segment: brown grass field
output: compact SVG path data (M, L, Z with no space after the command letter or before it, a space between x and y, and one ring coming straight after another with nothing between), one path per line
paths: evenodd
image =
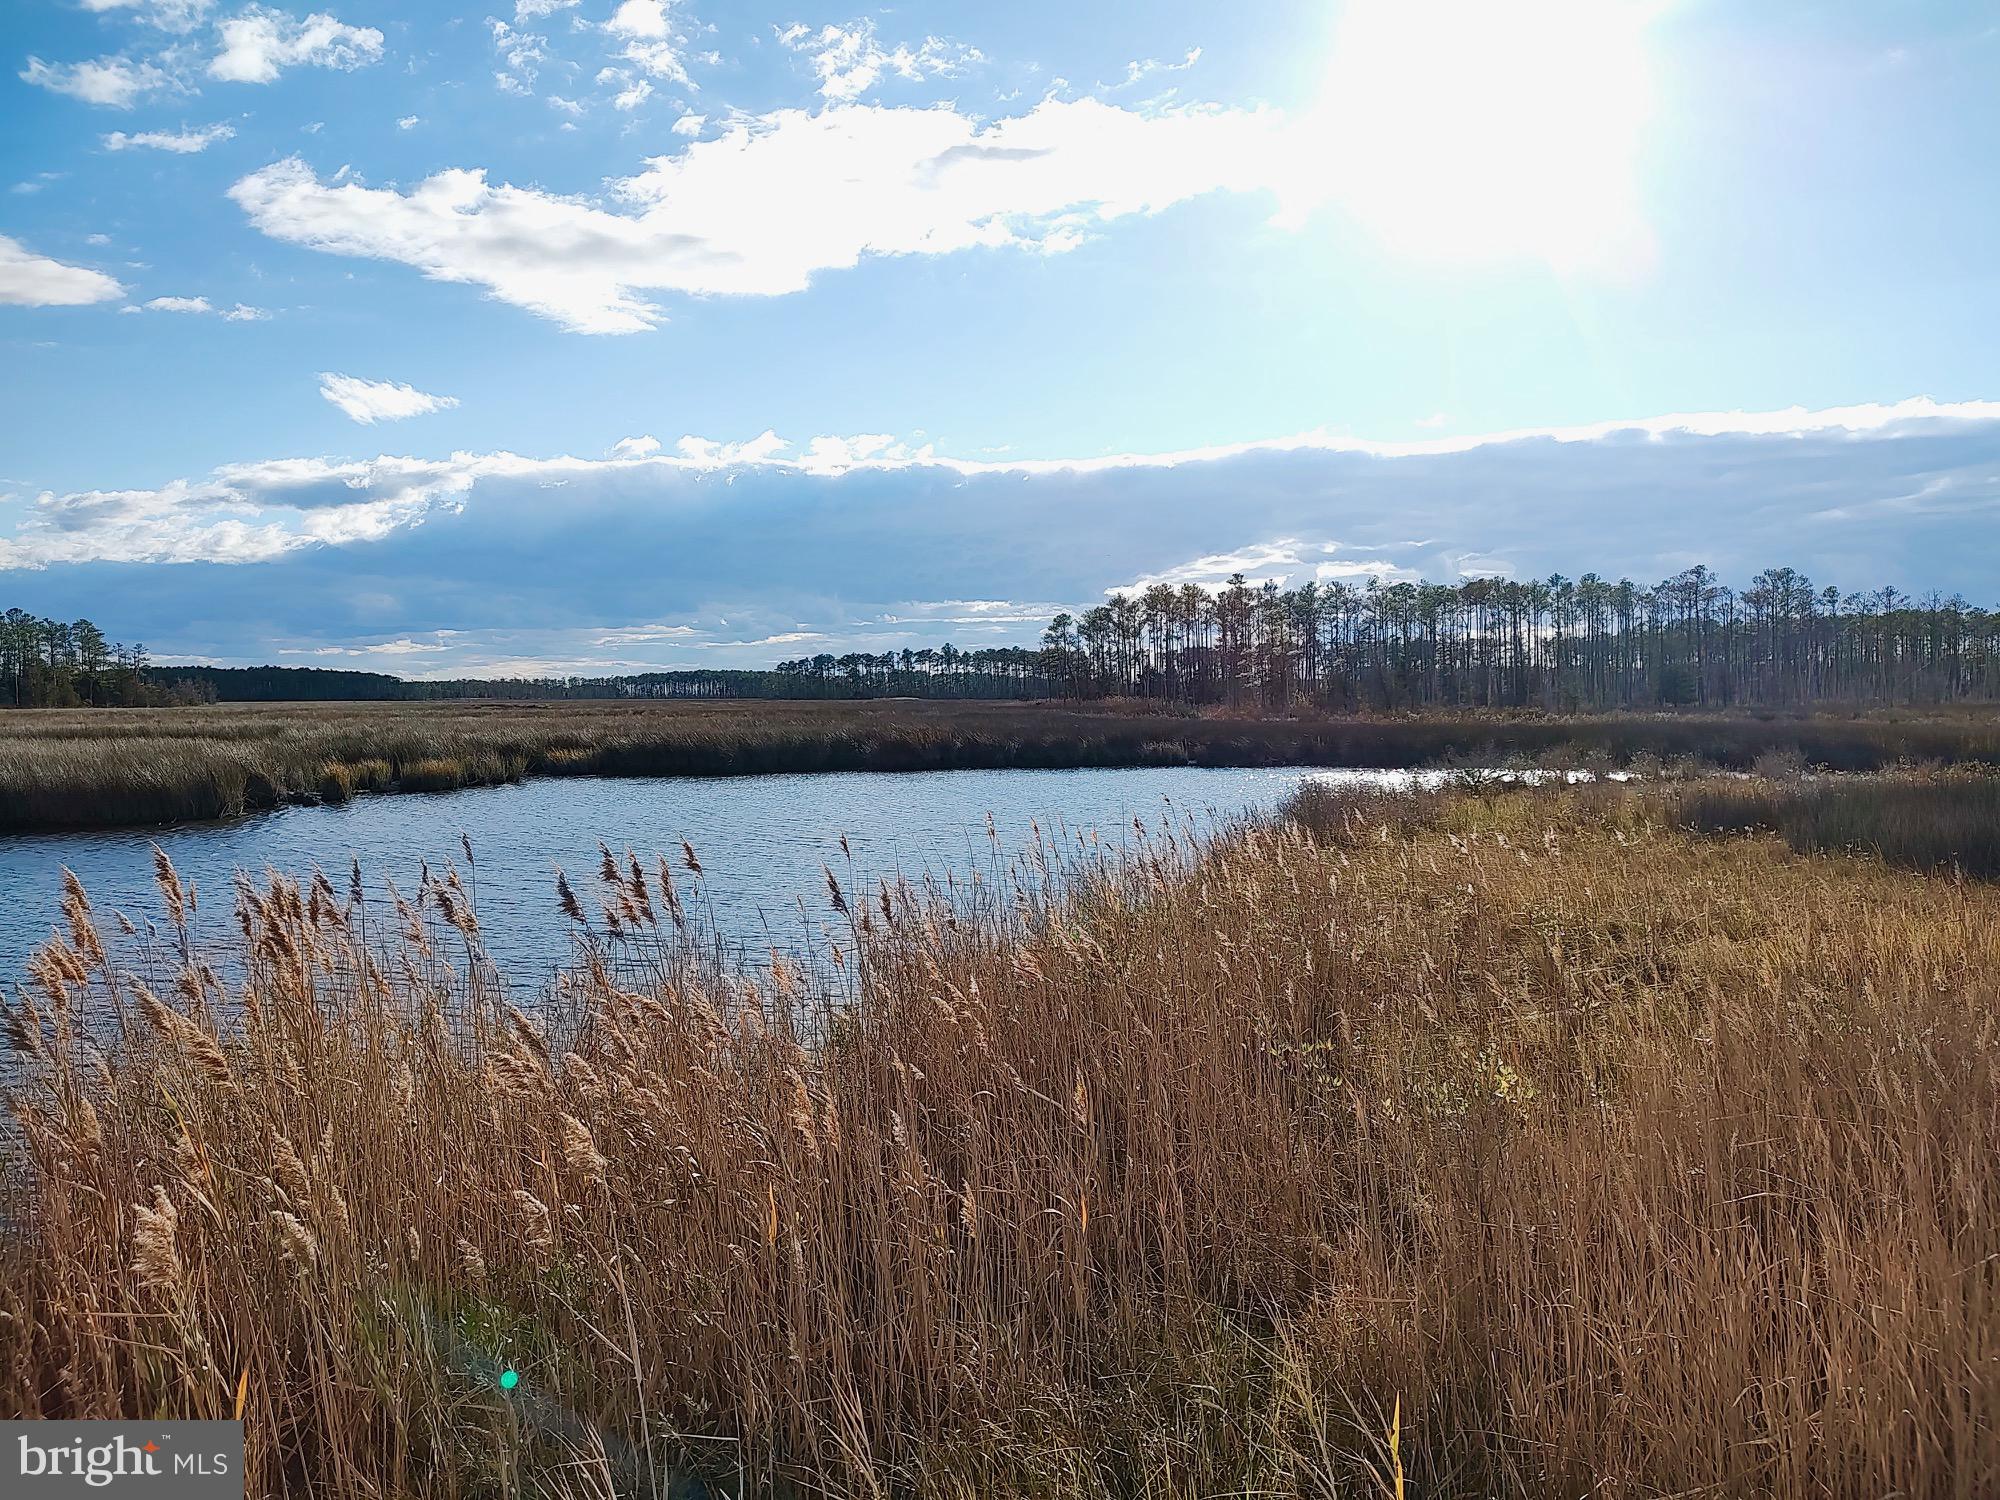
M345 892L277 883L242 896L247 989L226 992L198 963L139 976L110 965L82 890L10 1016L18 1139L0 1244L0 1410L11 1416L245 1415L253 1493L357 1497L703 1495L1980 1497L2000 1490L2000 887L1761 833L1693 832L1695 788L1596 787L1306 799L1291 816L1199 846L1157 835L1128 863L1048 853L986 908L949 910L911 890L826 890L824 952L734 976L693 963L677 922L699 850L644 864L619 856L574 894L580 962L556 1014L521 1015L483 974L472 879L444 871L411 908L351 907ZM1989 779L1960 772L1914 778L1972 833Z
M1988 707L1927 712L1609 714L1438 713L1370 718L1258 718L1178 712L1140 703L1082 705L919 701L822 702L740 701L250 704L153 710L25 710L0 714L0 833L56 828L168 823L230 817L292 801L342 801L360 792L440 790L550 775L729 775L787 772L1173 764L1409 767L1463 757L1495 764L1511 756L1615 766L1642 757L1744 769L1773 753L1844 771L1875 770L1904 759L2000 764L2000 714Z

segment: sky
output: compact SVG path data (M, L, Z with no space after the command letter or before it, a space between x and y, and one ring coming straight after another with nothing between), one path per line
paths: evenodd
M1049 616L1141 582L1668 574L1700 561L1738 582L1780 563L1847 590L1891 585L2000 603L2000 152L2000 8L1990 4L1564 0L825 6L685 0L507 0L488 9L333 0L326 11L225 0L0 0L0 603L96 623L164 660L364 667L420 677L757 665L814 652L1029 643Z

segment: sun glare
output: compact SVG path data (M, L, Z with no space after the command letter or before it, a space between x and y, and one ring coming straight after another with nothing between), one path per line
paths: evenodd
M1322 186L1397 251L1433 259L1475 261L1538 257L1560 271L1627 268L1644 257L1647 241L1636 181L1638 141L1653 106L1644 32L1653 10L1624 0L1354 0L1340 24L1315 123L1320 157L1332 174Z

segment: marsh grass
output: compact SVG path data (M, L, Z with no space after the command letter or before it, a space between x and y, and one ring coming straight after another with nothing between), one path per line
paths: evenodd
M1424 714L1398 717L1262 719L1168 711L1157 705L962 704L914 701L831 703L733 701L250 705L162 710L31 710L0 714L0 832L216 819L294 801L341 801L363 791L431 791L551 775L738 775L783 772L1166 765L1247 766L1290 764L1401 767L1447 763L1495 765L1523 757L1551 766L1608 767L1644 760L1749 769L1760 757L1845 771L1874 770L1904 759L2000 763L2000 718L1970 712L1925 716Z
M852 889L828 872L820 949L749 974L699 959L700 855L641 862L618 852L560 885L579 941L577 969L547 1015L515 1011L484 961L472 869L435 872L415 901L360 907L322 880L241 889L241 988L198 966L117 972L79 886L6 1024L20 1070L0 1269L0 1411L26 1416L227 1415L243 1391L253 1492L350 1497L767 1493L854 1495L1659 1495L1980 1496L2000 1485L2000 1180L1990 1142L2000 1107L2000 889L1678 828L1654 791L1603 786L1332 798L1206 844L1150 833L1118 862L1087 847L1040 848L982 903L948 905L905 887ZM187 900L161 860L168 922Z
M1925 870L1954 870L1974 878L2000 879L2000 777L1988 769L1930 770L1863 778L1826 778L1703 782L1675 790L1667 802L1672 817L1685 825L1710 834L1776 831L1797 851L1853 851L1871 854L1894 864Z

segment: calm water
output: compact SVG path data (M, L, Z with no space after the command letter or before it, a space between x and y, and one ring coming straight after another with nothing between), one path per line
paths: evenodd
M359 858L371 901L390 879L408 896L417 893L422 862L465 865L459 836L470 837L476 857L476 902L488 948L512 981L534 983L568 956L570 927L555 908L554 871L564 867L587 906L593 906L599 842L648 857L692 843L706 871L702 883L720 934L744 946L789 945L799 938L825 916L824 863L864 891L880 876L965 880L1024 850L1038 827L1046 834L1123 846L1133 838L1133 819L1155 826L1166 820L1199 828L1278 802L1307 777L1405 786L1409 773L1288 769L1138 768L791 775L719 780L572 778L436 794L362 797L342 807L292 807L229 823L145 830L0 837L0 975L18 983L28 954L53 930L63 865L81 877L100 915L120 910L140 925L162 915L149 850L157 841L201 892L200 934L219 941L230 932L235 871L306 876L318 865L345 897L351 860Z

